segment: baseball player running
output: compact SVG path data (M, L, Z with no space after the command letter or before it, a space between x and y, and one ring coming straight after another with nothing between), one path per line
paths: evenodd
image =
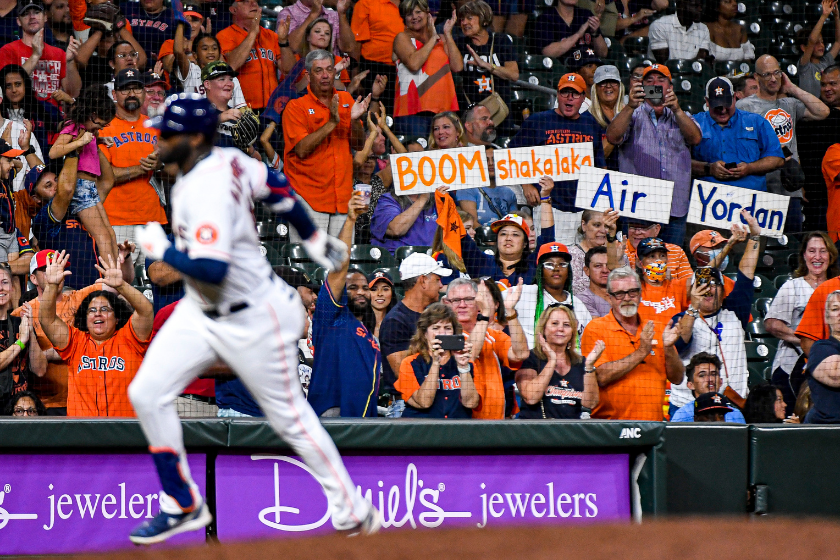
M261 254L251 211L252 200L262 200L297 229L312 260L332 271L342 263L347 246L315 228L283 177L236 149L212 147L219 113L203 96L185 93L169 98L164 114L146 122L160 131L157 145L161 162L178 164L180 175L172 190L174 247L156 222L137 227L137 242L147 257L166 262L184 274L187 294L157 335L129 389L129 396L147 439L162 485L159 515L136 528L129 537L136 544L155 544L179 533L207 526L212 518L188 469L181 425L173 401L196 376L220 359L232 368L254 396L272 427L312 469L329 499L335 529L353 534L372 534L381 527L380 513L357 493L334 444L305 399L297 374L297 343L304 327L304 309L297 292L279 279ZM357 103L353 110L363 112L365 103Z

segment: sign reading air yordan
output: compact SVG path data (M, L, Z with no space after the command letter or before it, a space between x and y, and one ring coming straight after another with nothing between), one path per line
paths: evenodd
M673 182L591 167L585 167L580 170L575 205L581 209L593 209L599 211L604 211L611 208L619 212L621 216L632 217L660 223L669 223L671 203L673 193Z
M549 176L556 181L567 181L577 179L581 168L585 166L592 166L594 159L593 144L590 142L580 143L560 144L526 147L511 149L498 149L494 150L495 174L496 186L538 183L543 176Z
M343 459L358 490L382 512L385 528L492 527L515 523L530 524L556 524L630 519L629 462L627 454L604 455L445 456L348 456ZM219 455L216 461L216 496L218 537L223 540L331 533L330 507L322 488L305 465L297 457L264 455L242 456Z
M0 461L0 555L45 554L65 554L92 551L104 551L133 547L128 538L130 531L143 521L151 518L159 511L158 496L160 485L152 458L147 454L59 455L3 455ZM191 474L203 493L205 489L205 455L191 453L189 460ZM178 545L202 543L205 539L203 530L176 536L167 542Z
M396 193L402 195L426 193L435 191L439 186L446 186L451 190L489 186L489 175L484 145L422 152L412 152L390 155L392 171Z
M747 224L740 216L741 209L746 209L755 217L764 235L772 237L782 237L790 197L723 184L695 180L692 187L691 200L687 218L688 222L702 225L713 228L728 229L733 222Z

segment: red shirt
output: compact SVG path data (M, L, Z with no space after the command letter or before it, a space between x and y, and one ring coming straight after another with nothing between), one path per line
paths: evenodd
M61 81L66 75L66 53L56 47L44 44L41 58L31 76L36 96L40 101L47 101L58 107L58 103L50 95L61 87ZM22 40L17 40L0 48L0 68L10 64L22 65L32 56L32 48L24 44Z

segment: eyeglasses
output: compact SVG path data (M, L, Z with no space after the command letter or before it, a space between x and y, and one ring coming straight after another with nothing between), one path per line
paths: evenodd
M632 289L624 291L608 292L608 294L618 300L625 300L629 295L631 299L639 296L641 292L641 288L635 288L637 289Z
M476 297L467 297L463 298L452 298L454 299L447 298L447 300L451 305L456 306L460 305L462 303L471 304L476 301Z
M148 97L155 98L165 98L165 92L158 91L156 90L146 89L145 92Z
M655 224L645 225L634 225L630 224L632 225L628 225L628 230L634 230L645 231L652 228Z
M566 269L570 266L568 262L553 263L554 262L547 262L542 265L545 269L553 271L554 270L559 270Z
M563 97L567 97L573 99L577 99L583 96L584 94L580 92L572 90L565 90L558 93L558 96Z
M139 58L139 52L135 51L128 53L119 53L114 56L118 59L130 58L135 59Z
M112 307L107 306L103 306L99 308L93 307L88 308L88 315L94 315L97 313L106 314L114 311Z
M764 79L767 79L771 77L780 78L782 74L782 70L774 70L776 71L761 73L757 73L758 76Z
M13 410L13 416L38 416L37 408L31 408L15 407Z
M145 89L141 87L123 87L118 90L120 93L125 94L137 94L144 93Z

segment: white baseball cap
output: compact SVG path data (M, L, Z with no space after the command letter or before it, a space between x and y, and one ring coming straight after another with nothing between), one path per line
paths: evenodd
M439 276L447 277L452 274L452 270L443 267L432 257L424 253L414 252L402 261L399 268L400 278L404 280L433 273Z

